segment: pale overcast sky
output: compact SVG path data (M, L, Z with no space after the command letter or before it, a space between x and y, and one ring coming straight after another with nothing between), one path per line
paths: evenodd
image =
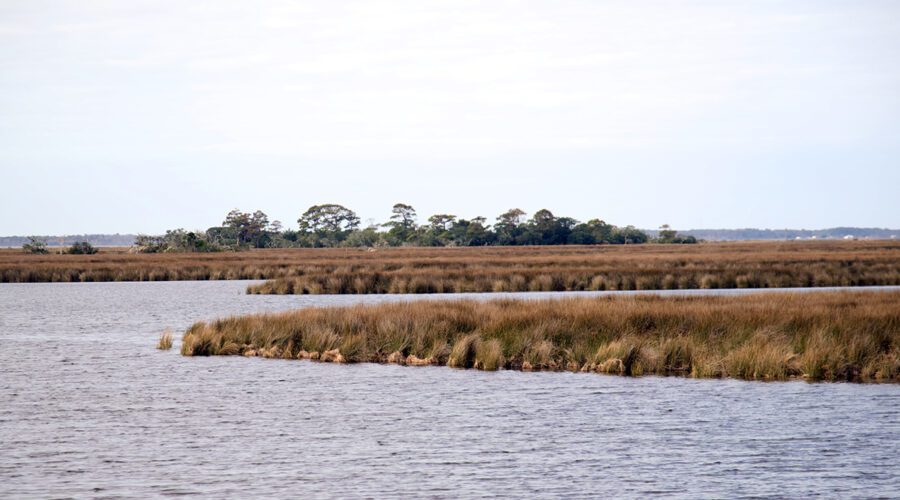
M583 221L597 216L615 224L654 228L665 222L677 228L723 227L818 228L842 225L900 227L900 1L722 1L254 1L1 1L0 11L0 235L117 232L157 233L173 227L196 229L219 224L229 209L262 210L290 227L311 204L337 202L356 210L362 219L386 220L393 202L411 203L423 219L434 213L493 217L513 206L532 213L542 207Z

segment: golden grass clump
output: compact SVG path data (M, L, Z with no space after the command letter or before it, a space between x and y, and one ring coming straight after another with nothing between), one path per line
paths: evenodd
M530 343L525 349L523 355L523 359L521 368L526 371L539 370L552 370L557 368L558 364L553 358L554 350L552 342L545 340L541 340Z
M489 371L495 371L501 368L504 364L503 350L499 340L495 339L480 341L475 345L475 361L473 365L474 368Z
M160 350L168 350L172 348L173 344L173 336L171 330L167 329L160 335L156 348Z
M477 334L471 334L460 338L454 343L447 362L448 366L456 368L472 368L475 364L476 345L480 342Z
M794 294L705 297L663 297L657 296L572 298L549 300L429 301L303 309L275 314L249 315L193 324L184 334L181 353L188 356L235 355L327 361L340 363L377 362L414 366L435 365L474 369L564 370L637 376L649 374L770 380L792 379L900 382L900 292L820 292Z
M744 343L727 354L722 361L725 376L748 379L774 379L781 380L803 374L797 363L797 355L783 337L776 332L762 331L754 334L748 342ZM806 371L808 378L815 378L810 373ZM814 365L809 367L815 369Z

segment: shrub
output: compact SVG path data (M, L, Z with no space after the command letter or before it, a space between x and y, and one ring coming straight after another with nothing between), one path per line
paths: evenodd
M48 254L47 244L45 240L37 238L32 236L33 237L29 237L29 243L25 243L22 247L25 252L33 254Z
M99 251L92 245L88 241L83 241L74 243L65 253L71 254L88 255L95 254Z

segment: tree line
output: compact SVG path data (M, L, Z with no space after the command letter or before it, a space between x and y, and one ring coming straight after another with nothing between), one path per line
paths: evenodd
M134 245L142 252L186 251L191 252L221 251L249 248L421 246L446 247L451 246L605 244L678 243L697 243L693 237L681 237L666 225L662 226L658 238L651 238L644 232L632 226L620 227L598 219L581 222L569 217L558 217L549 210L541 208L530 219L522 209L513 208L497 216L493 224L489 224L486 217L462 218L452 214L434 214L427 218L427 222L420 224L415 209L408 204L398 203L392 207L392 214L387 222L362 227L359 216L352 210L339 204L324 204L311 206L297 220L297 229L284 229L280 221L270 221L265 213L258 210L251 213L234 209L227 214L221 225L202 231L171 230L160 236L138 236Z

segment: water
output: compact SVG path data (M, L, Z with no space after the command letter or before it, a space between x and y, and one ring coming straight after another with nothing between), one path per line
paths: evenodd
M635 379L591 374L496 372L363 364L351 366L238 357L187 358L153 349L161 331L168 326L179 332L195 320L248 312L361 301L401 300L405 297L246 296L246 282L170 282L156 283L0 284L0 497L139 497L188 494L210 497L560 497L639 497L655 495L682 497L800 496L857 497L900 497L900 387L893 385L770 383L649 377Z

